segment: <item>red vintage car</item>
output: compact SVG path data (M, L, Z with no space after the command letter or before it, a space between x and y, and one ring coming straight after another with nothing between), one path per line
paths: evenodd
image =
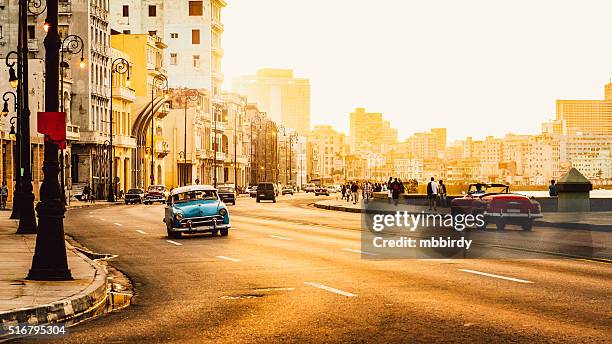
M469 185L467 192L463 197L453 199L451 203L451 214L456 215L462 214L483 215L485 224L480 228L486 228L487 224L494 223L498 230L503 230L507 224L514 224L519 225L525 230L532 230L534 219L542 217L540 204L536 201L531 199L526 196L509 192L509 186L504 184L474 183Z

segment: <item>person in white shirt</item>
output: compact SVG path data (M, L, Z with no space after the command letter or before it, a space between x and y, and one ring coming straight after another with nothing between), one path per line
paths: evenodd
M427 184L427 196L428 200L429 210L432 210L432 206L434 211L438 210L437 209L438 184L435 181L434 177L431 177L431 181Z

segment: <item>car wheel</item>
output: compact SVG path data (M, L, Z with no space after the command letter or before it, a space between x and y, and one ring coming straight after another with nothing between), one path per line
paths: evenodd
M167 236L170 238L181 238L181 232L175 232L171 231L169 224L167 224Z
M212 229L211 234L214 236L218 235L219 230L213 230Z
M256 200L257 203L260 203L260 199L258 197Z
M501 231L505 229L505 227L506 223L502 220L500 220L496 222L496 229L499 231Z
M228 236L229 232L229 230L227 229L222 229L220 230L221 236L225 236L224 237Z
M236 205L236 201L234 201L233 200L232 205Z
M276 203L276 198L274 198L272 199L273 203Z
M531 231L533 227L533 221L526 221L528 222L524 222L521 226L523 230L527 231Z
M149 205L149 202L144 202L145 205Z

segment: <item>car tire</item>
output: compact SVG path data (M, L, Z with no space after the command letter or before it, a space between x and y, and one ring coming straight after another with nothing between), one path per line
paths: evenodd
M232 205L236 205L236 201L234 201L233 200Z
M498 220L496 223L496 229L499 231L503 231L505 229L505 225L506 225L505 221L501 220Z
M256 202L259 203L260 203L260 199L258 198L256 198Z
M533 221L525 221L521 226L523 230L527 231L531 231L533 227Z
M149 205L151 203L148 202L144 202L144 205Z
M219 232L219 230L212 230L211 232L212 236L217 236Z
M276 203L276 198L274 198L272 199L273 203Z
M172 232L170 229L170 227L167 223L167 234L168 238L175 239L181 238L181 232Z
M229 232L229 230L227 229L222 229L220 230L221 236L225 237L228 236Z

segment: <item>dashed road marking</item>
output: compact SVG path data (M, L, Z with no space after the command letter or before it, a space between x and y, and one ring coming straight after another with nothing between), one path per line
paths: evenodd
M312 282L303 282L307 285L317 288L321 289L338 294L349 297L356 297L359 296L355 294L330 287L318 283Z
M141 230L137 230L135 231L141 234L146 235L147 233Z
M105 219L104 218L100 218L101 221L105 221Z
M459 271L480 275L496 278L506 280L522 283L533 283L533 282L525 280L509 277L492 274L487 273L473 270L465 269L459 269Z
M293 239L285 237L278 236L274 235L270 235L270 237L279 239L283 240L292 241Z
M379 254L363 251L357 250L345 248L341 249L344 251L350 252L357 253L365 255L368 255L375 256Z
M119 226L124 226L122 224L118 223L113 223L114 225Z
M166 240L167 242L177 246L182 246L182 244L175 241L170 240Z
M216 256L217 258L230 261L236 262L240 262L241 260L238 259L225 256Z

